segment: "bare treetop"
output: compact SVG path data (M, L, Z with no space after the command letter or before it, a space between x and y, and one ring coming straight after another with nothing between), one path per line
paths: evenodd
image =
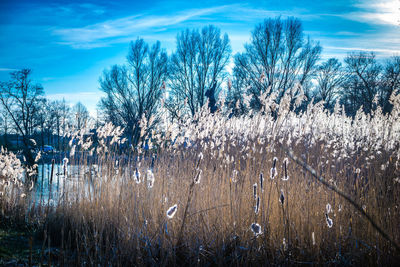
M30 78L31 70L29 69L23 69L11 73L11 80L0 84L1 88L0 95L0 102L10 117L17 131L22 137L24 145L24 154L29 164L33 164L34 160L29 148L29 138L38 123L37 117L36 115L43 106L44 100L43 96L44 94L43 87L39 84L34 84Z
M127 133L133 140L133 142L137 142L141 131L140 122L144 117L149 124L155 122L156 111L163 92L163 84L167 77L168 71L167 67L168 59L166 52L160 48L160 42L156 42L150 49L143 39L138 39L134 42L131 42L129 53L127 57L128 64L123 66L114 65L110 70L104 71L103 76L100 78L101 90L107 94L101 101L100 105L103 109L105 113L107 121L111 121L113 124L124 127ZM145 127L151 128L152 124Z
M229 60L231 50L228 36L226 34L222 36L219 29L211 25L203 28L201 31L188 29L177 35L177 47L176 51L171 58L171 79L170 86L172 90L172 94L168 103L169 108L179 107L181 111L188 110L192 116L206 103L207 99L213 101L217 97L222 81L225 76L225 68ZM205 93L209 90L208 97Z
M295 18L290 18L283 20L277 18L275 19L268 19L257 25L252 33L251 43L245 46L245 52L239 53L235 56L235 65L234 72L237 78L244 80L243 83L249 86L249 94L253 96L252 106L257 109L260 105L258 97L261 93L265 92L270 88L271 90L279 93L278 101L288 90L296 90L300 86L307 87L316 62L319 58L321 52L321 48L318 43L314 43L308 38L304 39L301 21ZM295 91L291 94L297 94Z

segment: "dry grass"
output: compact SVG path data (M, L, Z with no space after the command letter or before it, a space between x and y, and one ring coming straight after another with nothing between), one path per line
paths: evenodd
M29 220L39 220L47 236L51 236L52 244L76 253L62 259L69 264L160 264L208 264L225 265L248 264L296 264L300 262L323 264L365 264L372 265L395 262L394 255L400 255L347 203L314 181L303 169L292 162L288 164L289 181L279 179L283 176L282 159L286 156L283 151L256 153L251 157L227 165L206 153L196 169L199 159L197 150L181 148L174 154L158 151L153 170L155 178L154 187L148 188L145 175L152 160L142 160L140 169L142 182L138 185L131 175L137 165L131 158L115 167L115 155L109 154L95 162L101 171L97 176L92 172L86 173L70 195L68 190L54 208L37 207L29 213ZM392 183L394 166L390 165L382 172L379 166L386 160L383 156L357 174L353 166L360 166L359 159L350 159L318 170L328 180L333 179L337 186L358 200L381 227L391 234L392 238L399 242L400 232L398 207L400 186ZM278 157L277 165L278 175L273 181L266 174L261 191L259 173L269 174L273 157ZM323 153L318 146L309 153L308 164L317 167ZM255 200L253 194L253 183L258 183L257 194L260 198L260 208L258 214L254 213ZM332 212L328 214L333 221L332 229L328 227L325 216L327 202L332 206ZM182 221L192 185L193 189L186 220L181 234ZM250 227L253 222L261 224L262 234L256 237ZM166 216L167 209L177 203L177 212L171 220ZM192 179L202 170L200 183L194 184ZM240 159L240 151L231 149L230 155ZM233 170L239 171L235 182L231 181ZM281 189L284 194L283 206L280 201ZM295 149L299 155L304 148ZM16 209L7 209L15 215ZM84 164L89 168L94 168L92 164ZM257 144L256 150L260 150L262 146ZM182 242L177 241L182 233ZM87 184L91 184L89 191Z
M392 265L398 262L400 254L388 241L384 239L354 207L311 177L309 173L289 159L287 166L288 181L282 179L285 175L284 160L287 156L278 137L260 141L259 136L242 138L239 134L225 139L219 146L211 147L209 135L193 141L190 146L161 144L153 152L126 154L122 153L114 140L106 137L100 143L97 157L70 158L70 165L78 165L82 170L79 176L73 173L70 167L68 176L64 178L74 182L69 186L59 188L60 197L52 206L32 205L28 197L21 199L19 191L7 198L2 198L2 217L9 216L38 226L46 240L61 250L53 260L66 265L279 265L317 264L330 265ZM399 148L385 149L378 153L366 146L358 148L350 157L339 157L328 137L312 143L293 139L290 146L294 153L303 159L328 181L334 184L342 191L351 196L396 243L400 244L400 185L395 178L400 175L395 156ZM149 168L155 176L153 186L149 188L147 178ZM255 235L251 227L253 223L259 223L261 234ZM277 176L270 180L270 171L274 164L275 156ZM172 218L168 218L167 211L176 204L177 211ZM134 176L137 167L142 181L138 184ZM259 197L259 211L254 212ZM262 172L264 180L261 188L260 176ZM254 184L258 185L254 198ZM327 204L332 207L327 213Z

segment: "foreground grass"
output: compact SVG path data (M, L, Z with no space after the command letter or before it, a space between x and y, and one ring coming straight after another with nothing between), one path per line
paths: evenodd
M33 227L27 227L27 225L18 225L5 218L2 218L2 222L0 226L0 266L20 266L37 265L41 264L47 265L49 261L49 256L55 251L54 248L43 247L42 241L42 237L39 236L39 231Z
M210 154L203 154L202 159L196 149L183 149L178 153L173 154L158 152L156 160L150 155L139 161L132 157L119 161L117 166L115 155L80 166L89 169L78 179L74 176L65 178L75 180L73 187L64 189L62 197L54 207L35 205L26 216L24 208L8 211L13 217L20 211L19 219L34 221L39 232L39 242L49 243L59 249L58 256L53 256L53 262L59 261L68 265L120 264L147 265L232 265L241 264L273 265L310 263L315 264L351 265L356 264L373 265L396 262L398 254L390 244L380 236L353 207L316 182L300 167L291 162L287 164L288 181L280 179L284 176L283 151L256 153L251 157L226 164L220 160L212 159ZM378 170L380 160L358 173L354 168L357 158L318 171L325 173L326 180L335 179L337 186L359 201L384 230L389 232L396 241L399 237L399 215L397 205L399 201L399 186L392 182L393 172ZM274 162L272 154L278 158L276 163L277 175L273 180L267 175L263 175L263 188L261 188L260 173L269 174ZM27 250L26 236L23 241L15 243L23 255ZM176 203L177 211L173 218L168 218L166 211ZM260 224L262 233L256 236L251 228L252 223ZM311 165L321 156L315 151L308 160ZM151 168L155 183L149 188L148 172ZM240 151L230 150L233 157L240 158ZM256 198L260 198L259 211L255 214ZM135 176L137 165L141 182L137 183ZM333 226L329 227L326 216L331 219ZM257 184L256 194L254 198L254 184ZM331 211L327 212L327 204L331 205ZM28 201L22 200L21 205L27 205ZM257 145L256 150L260 151L262 145ZM193 182L195 178L200 179L198 184Z
M44 244L58 248L59 252L53 263L64 265L216 265L220 266L249 265L297 265L302 264L325 265L394 265L399 261L400 253L393 244L400 244L400 218L399 214L400 192L400 96L392 115L378 113L371 116L359 113L355 118L349 118L339 112L328 114L321 107L313 107L299 115L280 107L277 117L265 112L252 117L226 119L218 114L200 114L195 123L167 126L151 136L142 137L156 146L146 152L138 150L126 152L123 148L122 130L109 124L97 130L96 142L80 133L73 135L79 145L71 150L85 150L87 156L95 152L95 156L74 158L74 152L58 174L61 184L57 187L57 197L45 199L31 191L19 188L9 189L1 200L2 215L19 222L36 225ZM389 238L385 238L366 220L364 215L347 201L317 181L305 168L288 159L288 147L319 175L355 202Z

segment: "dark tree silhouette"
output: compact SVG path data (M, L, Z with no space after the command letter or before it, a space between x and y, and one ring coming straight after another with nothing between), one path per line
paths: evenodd
M337 97L345 78L345 74L338 59L334 58L331 58L326 61L322 63L317 67L316 76L316 84L314 93L316 101L325 101L325 108L330 109L334 107Z
M1 83L0 98L0 102L10 117L17 131L22 137L24 148L24 154L29 165L34 165L34 159L30 149L30 142L29 140L32 133L37 124L36 118L39 111L42 107L44 102L43 94L44 96L43 87L39 84L34 84L30 78L31 70L29 69L24 69L11 73L11 81Z
M88 121L89 117L89 113L86 107L80 102L78 102L73 108L72 112L74 117L74 127L78 130L80 130L85 127Z
M101 90L106 93L105 97L101 99L100 107L104 110L106 120L111 122L115 125L124 127L126 132L133 142L137 143L139 139L141 130L140 125L141 118L145 118L148 123L157 121L151 118L155 116L159 102L163 92L163 85L167 78L168 72L168 58L166 52L161 49L159 41L149 49L148 45L141 39L137 39L135 42L131 42L129 53L127 57L128 64L124 66L115 65L109 70L104 71L103 76L100 78ZM145 125L150 129L152 125Z
M396 90L400 90L400 56L392 56L386 63L384 67L383 76L383 83L381 84L380 103L385 113L392 111L392 106L390 103L390 97Z
M257 25L252 33L251 42L245 46L245 52L236 54L234 72L236 79L241 79L244 86L248 88L247 93L252 96L252 107L257 110L261 108L261 104L259 100L259 96L270 88L272 92L278 92L278 101L287 91L294 97L298 92L298 88L303 87L304 91L308 91L310 84L309 82L315 69L315 65L321 53L321 48L318 43L314 44L309 38L304 39L302 25L299 19L291 18L284 20L277 18L275 19L267 19L262 23Z
M211 113L214 113L217 109L216 103L216 99L215 94L216 96L216 90L217 82L215 81L211 87L205 92L205 97L209 98L208 99L208 106L210 110Z
M193 115L204 105L208 97L210 106L211 104L215 110L215 105L213 102L217 97L222 82L226 74L225 69L229 60L231 50L228 35L221 36L220 30L211 25L203 28L200 32L196 30L186 30L178 34L176 51L171 58L171 77L170 82L171 94L166 106L171 111L175 110L171 115L176 114L176 110L186 111ZM209 96L205 96L208 89Z
M347 111L350 115L354 115L361 106L366 113L370 113L374 108L374 98L380 92L382 66L376 61L376 57L374 53L360 52L359 53L353 52L348 54L348 55L345 59L347 74L346 80L342 92L341 101L345 106Z

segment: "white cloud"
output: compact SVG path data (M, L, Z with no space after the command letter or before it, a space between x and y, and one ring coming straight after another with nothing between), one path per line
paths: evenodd
M17 71L20 69L8 68L0 68L0 71L7 72Z
M357 51L374 52L384 55L390 56L394 54L398 54L400 53L400 49L393 49L387 48L389 49L381 48L374 48L356 47L349 47L331 46L327 46L324 48L334 50Z
M59 44L68 45L74 48L81 49L89 49L109 46L116 43L124 43L139 35L142 36L144 32L147 35L161 34L169 30L173 26L180 25L184 23L188 24L192 27L200 22L212 23L216 23L234 26L240 22L249 21L247 22L261 21L268 17L274 17L281 16L286 17L291 16L295 16L303 20L307 20L319 18L320 14L310 14L307 10L297 9L288 11L282 10L270 10L259 8L254 8L239 4L232 4L207 8L186 10L172 14L160 15L156 15L138 14L106 21L76 28L59 28L53 30L53 34L60 37Z
M69 45L75 48L91 48L107 46L113 43L125 42L126 37L145 32L146 30L153 29L156 31L165 27L179 24L191 20L200 18L203 16L229 10L234 5L226 5L209 8L188 10L172 15L157 16L140 14L102 22L79 28L71 28L55 29L53 32L54 35L58 35L61 39L61 44Z
M340 16L346 17L344 18L348 19L373 24L399 26L400 22L400 0L393 0L373 1L369 0L367 1L363 1L354 5L361 10L360 11L348 13Z
M237 6L235 9L231 9L224 15L237 21L250 21L259 20L260 22L266 18L283 17L281 18L291 17L295 17L305 21L308 20L314 20L320 18L325 14L312 13L307 9L300 8L296 8L288 10L278 10L258 8L245 7L241 6Z

